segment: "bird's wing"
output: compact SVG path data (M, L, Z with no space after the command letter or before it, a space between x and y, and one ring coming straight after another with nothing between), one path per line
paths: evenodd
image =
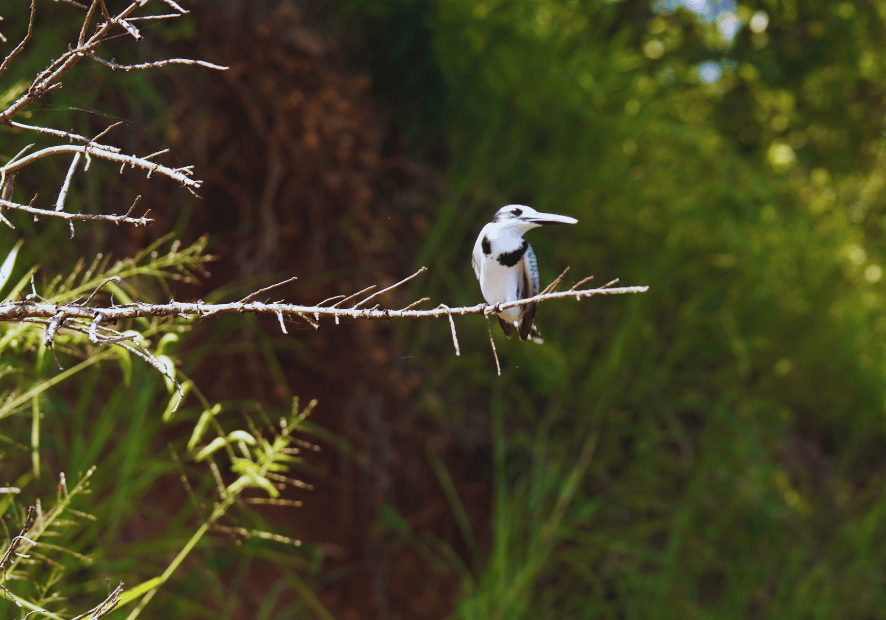
M523 267L521 298L533 297L539 293L539 276L536 257L530 245L527 244L522 263ZM537 343L542 343L543 339L533 323L537 308L536 302L524 306L519 326L519 335L522 340L530 339Z
M528 287L523 291L522 298L532 297L538 294L539 290L539 283L540 279L537 264L537 260L531 245L528 245L523 258L523 265L525 277Z
M478 236L473 249L472 258L472 265L477 279L480 280L481 276L480 272L481 270L482 260L484 256L482 249L482 240L486 235L489 224L483 227L483 228Z

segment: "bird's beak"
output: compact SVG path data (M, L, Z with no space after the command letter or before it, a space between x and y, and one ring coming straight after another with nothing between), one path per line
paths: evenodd
M577 223L577 219L567 216L545 213L538 213L526 219L538 226L542 225L559 224L573 224Z

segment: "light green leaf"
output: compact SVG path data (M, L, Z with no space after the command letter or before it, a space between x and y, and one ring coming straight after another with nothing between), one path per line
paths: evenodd
M199 461L203 460L211 454L227 445L226 439L222 437L217 437L205 447L197 453L194 460Z
M2 290L11 276L17 255L25 240L20 239L10 252L0 267L0 292Z
M228 435L228 440L231 442L237 441L241 441L250 445L255 445L256 441L254 437L250 434L245 431L241 430L235 430Z

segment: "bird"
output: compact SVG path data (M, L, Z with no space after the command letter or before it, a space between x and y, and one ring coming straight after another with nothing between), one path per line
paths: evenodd
M473 249L472 264L483 295L487 303L494 306L535 296L539 290L539 275L535 253L523 235L532 228L552 224L575 224L577 219L567 216L539 212L532 208L524 205L510 204L499 209L491 222L485 225L478 236ZM533 323L537 304L531 304L509 307L498 313L497 318L505 335L510 337L512 325L517 328L520 338L542 344L543 339Z

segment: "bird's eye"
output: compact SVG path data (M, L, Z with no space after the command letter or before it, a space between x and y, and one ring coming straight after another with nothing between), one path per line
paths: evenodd
M518 208L516 208L512 210L512 214L515 216L519 216L522 214L522 210Z

